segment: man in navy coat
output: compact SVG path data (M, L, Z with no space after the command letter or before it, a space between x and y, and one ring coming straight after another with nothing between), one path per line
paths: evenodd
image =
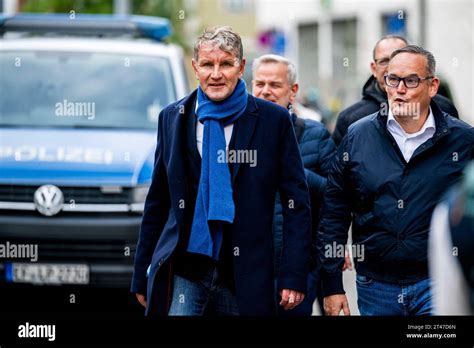
M210 310L218 315L275 315L277 307L274 297L274 261L272 227L276 191L280 192L284 209L283 245L281 266L278 278L278 288L281 294L279 305L287 309L292 309L303 301L306 291L309 263L311 228L311 215L308 190L300 154L288 111L278 105L255 98L248 94L242 77L245 64L240 36L227 27L215 27L204 31L195 44L192 65L199 84L198 89L183 99L165 108L159 116L156 154L152 181L146 201L137 249L131 291L135 293L139 302L146 307L146 315L203 315Z

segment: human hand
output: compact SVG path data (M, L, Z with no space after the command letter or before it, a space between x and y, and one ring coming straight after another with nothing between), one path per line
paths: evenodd
M303 302L305 296L304 293L299 292L295 290L285 289L284 289L280 291L281 298L280 305L281 307L282 305L285 310L290 310L294 308L302 302Z
M145 295L137 293L135 294L138 301L142 306L146 308L147 304L146 300Z
M347 298L345 294L338 294L334 295L331 295L324 298L324 310L327 316L339 316L339 314L341 310L342 309L345 316L349 316L350 312L348 303Z

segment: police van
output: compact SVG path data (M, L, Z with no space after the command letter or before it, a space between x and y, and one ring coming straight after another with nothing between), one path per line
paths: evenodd
M145 199L151 179L156 141L157 118L162 107L188 94L188 87L181 48L163 41L172 33L167 19L146 16L19 14L0 18L0 288L16 284L55 285L102 287L129 287L136 243Z

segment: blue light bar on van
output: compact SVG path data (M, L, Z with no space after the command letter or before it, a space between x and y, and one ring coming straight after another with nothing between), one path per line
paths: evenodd
M48 33L66 34L95 35L102 36L122 34L129 34L149 38L154 40L161 41L170 36L172 33L171 25L168 19L159 17L131 15L130 16L120 15L80 14L42 14L24 13L10 16L0 16L0 34L11 32Z

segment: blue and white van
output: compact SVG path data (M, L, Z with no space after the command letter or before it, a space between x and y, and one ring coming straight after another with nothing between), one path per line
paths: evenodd
M145 199L151 179L156 141L157 118L162 107L186 95L188 88L181 47L162 42L172 29L166 19L140 16L121 17L97 15L61 15L22 14L9 17L0 17L0 138L0 287L18 283L42 285L80 285L98 287L129 287L135 248Z

